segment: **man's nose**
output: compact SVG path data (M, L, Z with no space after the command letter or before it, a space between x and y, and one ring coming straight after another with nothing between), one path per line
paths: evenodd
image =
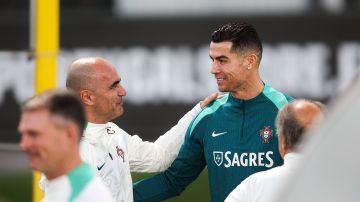
M31 143L29 139L29 138L26 137L26 135L22 135L21 138L19 145L20 147L23 151L27 151L30 147Z
M126 96L127 92L126 94L126 91L124 87L120 85L118 92L118 95L121 96Z
M212 61L211 68L211 73L214 74L218 73L219 71L218 64L214 61L213 63Z

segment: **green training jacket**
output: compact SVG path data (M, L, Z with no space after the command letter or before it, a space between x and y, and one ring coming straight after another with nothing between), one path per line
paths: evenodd
M261 94L254 98L249 100L239 100L228 94L222 98L215 101L209 106L204 109L192 122L187 131L185 141L180 150L178 156L166 171L134 184L134 201L160 201L173 196L178 195L185 189L187 185L194 181L204 168L207 166L210 186L211 200L214 202L223 202L230 192L248 176L259 171L263 171L282 164L283 162L278 150L278 141L275 128L275 118L280 108L293 99L289 96L284 94L276 90L266 84Z

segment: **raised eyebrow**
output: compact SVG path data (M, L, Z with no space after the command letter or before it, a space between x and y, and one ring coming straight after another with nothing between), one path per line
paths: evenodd
M216 60L227 59L229 58L226 56L222 56L224 55L216 57L215 58Z
M219 60L224 59L228 59L228 57L223 55L213 58L213 57L209 55L209 57L213 60Z
M37 131L30 129L29 130L25 130L19 131L21 130L18 131L21 137L24 136L25 133L29 135L27 136L33 136L37 134Z
M120 82L120 79L115 81L111 84L110 88L117 86Z

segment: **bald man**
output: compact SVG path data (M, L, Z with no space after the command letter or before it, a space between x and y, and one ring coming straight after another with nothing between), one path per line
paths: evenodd
M276 124L278 132L279 150L281 156L284 160L284 165L265 171L253 174L247 178L231 192L224 202L269 202L274 196L282 182L291 174L298 161L301 156L298 152L298 147L306 131L313 126L317 121L322 119L324 114L324 105L318 102L301 99L292 102L281 109L278 114L276 120Z
M80 150L83 160L89 163L109 188L116 200L129 202L133 201L132 181L130 172L159 172L165 170L170 165L177 155L181 145L184 140L184 136L188 126L192 120L201 110L201 108L216 98L216 94L210 96L196 106L182 118L179 121L177 125L172 128L153 143L144 141L136 135L130 135L110 121L122 115L124 111L123 106L123 97L126 96L126 91L121 84L121 79L114 66L104 59L96 57L78 59L71 64L68 74L66 84L67 88L75 91L84 105L88 120L87 125Z

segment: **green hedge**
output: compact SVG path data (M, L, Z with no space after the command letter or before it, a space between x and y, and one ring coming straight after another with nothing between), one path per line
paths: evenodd
M183 193L179 196L171 199L166 200L166 202L187 202L194 201L203 202L210 201L210 196L209 192L208 179L207 170L205 169L195 181L187 187ZM148 177L152 175L150 174L141 174L137 173L132 175L133 181L135 182L146 177Z
M30 173L13 173L9 174L1 173L0 176L0 202L31 202L32 200L32 174Z
M0 202L31 202L32 198L32 173L16 173L10 174L0 173ZM200 201L210 201L207 176L207 172L205 169L201 174L199 178L193 183L178 197L171 199L167 200L167 202L177 202ZM151 174L139 174L137 173L132 175L134 182L147 177L151 176Z

